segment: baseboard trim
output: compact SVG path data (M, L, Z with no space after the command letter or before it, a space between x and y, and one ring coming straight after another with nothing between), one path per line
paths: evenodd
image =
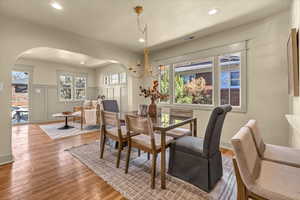
M13 155L3 155L5 156L0 156L0 167L2 165L9 164L14 162L14 158Z

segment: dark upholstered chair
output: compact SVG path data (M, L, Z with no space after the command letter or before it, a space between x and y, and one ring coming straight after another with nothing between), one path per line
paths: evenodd
M115 100L104 100L102 101L103 109L104 111L113 112L119 113L119 111L118 102Z
M232 107L229 105L225 105L223 106L217 107L212 111L206 130L204 139L190 136L187 136L177 139L176 142L171 144L170 155L169 168L168 173L171 175L181 179L190 183L200 188L205 191L210 192L218 181L223 175L222 162L222 158L221 153L219 149L221 132L222 132L223 123L227 112L231 111Z

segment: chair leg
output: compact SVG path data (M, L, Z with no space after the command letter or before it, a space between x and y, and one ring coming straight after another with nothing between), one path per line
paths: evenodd
M103 157L105 145L106 139L106 137L104 133L101 133L100 149L100 156L101 160Z
M148 151L147 156L147 160L150 160L150 153Z
M122 149L123 147L122 146L122 142L119 142L118 147L118 151L117 160L116 167L119 168L121 156Z
M154 189L155 189L155 183L156 169L156 165L157 155L155 152L152 157L152 163L151 178L151 188Z
M127 175L128 171L130 158L131 148L131 142L130 138L128 142L127 152L126 161L125 172Z

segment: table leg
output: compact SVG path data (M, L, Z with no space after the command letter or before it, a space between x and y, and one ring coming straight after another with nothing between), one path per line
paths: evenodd
M193 136L196 137L197 137L197 119L194 119L193 124Z
M68 117L65 117L65 127L68 127Z
M161 131L161 187L162 189L166 189L166 133L165 131Z
M68 118L66 115L65 119L65 123L64 127L63 127L57 129L63 130L67 129L74 128L73 126L69 126L68 123Z

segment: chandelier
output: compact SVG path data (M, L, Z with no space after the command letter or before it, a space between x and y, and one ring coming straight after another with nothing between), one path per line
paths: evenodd
M152 68L150 65L149 61L149 57L148 38L148 25L146 24L143 25L141 21L142 21L142 15L144 10L143 6L139 5L135 7L134 8L134 12L136 13L137 17L137 25L138 31L142 34L143 38L141 38L142 42L144 42L144 49L143 54L144 52L144 58L143 65L140 63L137 64L135 68L129 68L132 72L137 73L141 71L142 71L142 67L144 67L143 72L144 70L144 75L152 76Z

